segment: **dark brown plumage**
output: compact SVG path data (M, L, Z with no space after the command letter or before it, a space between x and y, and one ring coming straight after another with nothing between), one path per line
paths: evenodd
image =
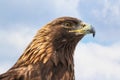
M21 57L18 60L14 66L5 73L1 75L0 76L0 80L74 80L74 62L73 57L75 48L78 41L82 39L83 36L89 33L93 33L94 36L95 32L91 26L86 24L79 20L75 18L69 17L60 17L62 18L58 18L44 26L43 28L38 31L36 35L32 41L25 50Z

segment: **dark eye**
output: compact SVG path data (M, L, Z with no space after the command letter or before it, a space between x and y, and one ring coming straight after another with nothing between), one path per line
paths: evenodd
M73 25L70 23L65 23L64 26L69 27Z

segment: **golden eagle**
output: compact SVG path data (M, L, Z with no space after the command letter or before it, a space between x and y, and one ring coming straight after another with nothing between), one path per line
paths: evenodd
M73 80L75 79L74 74L74 61L73 57L75 48L77 43L87 34L88 34L92 33L94 37L95 33L95 31L91 25L87 24L80 20L76 18L70 17L60 17L47 24L39 30L35 36L32 41L25 50L23 54L22 55L11 69L10 69L5 73L0 75L0 80Z

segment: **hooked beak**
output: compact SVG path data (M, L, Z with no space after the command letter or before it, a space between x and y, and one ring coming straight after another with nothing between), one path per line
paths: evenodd
M82 34L83 35L89 34L93 34L93 38L95 35L95 30L94 29L90 24L82 23L84 25L79 26L77 29L69 31L70 32L74 32L78 35ZM82 27L82 28L81 29L81 27Z

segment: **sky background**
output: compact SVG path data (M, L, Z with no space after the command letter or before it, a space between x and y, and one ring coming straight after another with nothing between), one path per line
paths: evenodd
M38 29L39 29L47 23L51 21L56 18L63 16L70 16L78 18L85 22L89 23L94 26L96 31L96 35L95 38L92 38L92 35L88 35L83 38L78 44L76 48L74 57L75 61L75 76L76 80L120 80L120 0L97 0L99 1L93 0L42 0L0 0L0 73L6 72L17 60L23 52L24 50L31 41L35 34Z

